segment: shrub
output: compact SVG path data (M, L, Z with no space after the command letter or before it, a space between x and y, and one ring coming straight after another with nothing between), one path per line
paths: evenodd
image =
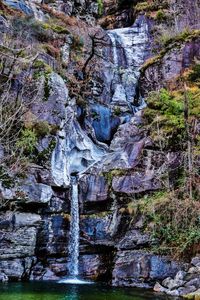
M188 76L188 80L192 82L196 82L200 80L200 64L198 63L196 64L195 64L190 73Z
M199 228L200 224L200 209L198 201L193 200L185 198L183 199L178 198L175 193L157 192L152 195L147 197L146 199L140 200L139 207L140 212L145 216L146 220L146 230L150 232L152 236L155 240L159 241L159 247L157 244L154 249L157 253L166 254L170 254L177 257L181 257L183 255L189 254L195 244L200 242L200 232Z
M151 235L153 243L152 242L151 250L158 254L171 255L175 258L183 258L183 256L190 258L190 256L196 255L198 248L196 248L200 241L200 233L199 229L200 225L200 209L198 201L192 200L188 198L181 197L179 192L159 191L146 195L142 198L130 201L125 209L125 211L133 216L133 220L137 219L137 216L143 216L144 220L143 230Z
M160 23L166 20L166 16L163 10L158 10L157 14L156 15L156 20Z
M185 131L184 108L184 99L185 95L183 91L181 90L170 92L166 89L162 89L158 92L151 92L146 100L147 104L147 107L144 111L144 116L146 121L147 127L153 140L154 140L155 144L162 145L163 149L168 148L175 150L183 150L185 146L186 138ZM200 117L200 109L199 105L200 99L200 89L198 86L188 87L187 95L189 102L189 122L190 126L192 126L194 119ZM196 143L196 140L193 141Z
M116 107L114 110L114 115L116 116L120 116L121 112L121 111L120 107Z
M35 149L37 142L37 136L35 132L35 130L27 129L23 129L21 132L21 134L16 144L20 151L26 155L32 155L35 150Z
M165 89L162 89L158 92L151 92L147 100L148 107L144 110L144 116L147 121L147 126L150 131L151 136L155 143L157 143L164 148L167 147L173 148L175 147L184 146L179 142L183 140L185 126L184 119L184 103L182 98L176 98Z
M43 137L49 134L50 132L50 127L47 121L41 121L37 122L34 126L34 132L36 133L37 137Z
M37 153L36 157L35 158L37 163L41 165L44 165L50 162L50 160L52 152L54 149L56 145L56 140L54 137L50 142L47 148L45 149L41 152Z
M8 174L6 169L4 169L1 165L0 167L0 180L2 184L3 187L6 188L10 188L14 187L14 183L15 185L13 178L8 175L10 174Z

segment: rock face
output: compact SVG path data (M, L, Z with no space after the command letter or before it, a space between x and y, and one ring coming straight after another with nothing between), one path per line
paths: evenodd
M139 197L162 189L165 183L164 175L174 171L180 165L181 153L159 151L154 146L146 131L142 127L142 109L146 106L142 96L151 90L156 90L170 83L170 81L191 65L195 57L200 57L199 38L182 44L180 48L168 50L158 63L147 67L140 78L141 67L151 55L150 46L152 42L151 29L153 21L142 13L136 15L134 23L129 24L134 14L128 3L122 1L121 5L116 5L116 1L103 1L105 5L100 19L98 3L88 0L74 1L44 1L42 10L37 1L17 1L4 0L7 5L41 21L45 21L45 26L50 26L48 22L53 9L60 16L65 16L65 23L74 21L73 16L94 26L98 22L110 30L102 31L107 42L100 47L95 65L101 57L101 67L88 78L87 86L89 91L84 103L78 101L80 94L73 94L71 85L79 85L84 79L83 70L79 70L78 75L73 66L83 62L78 60L81 51L86 51L84 59L88 57L87 44L83 46L76 36L66 33L56 36L63 28L53 26L53 45L48 40L42 41L42 47L37 48L39 60L39 67L32 62L28 76L39 79L43 92L38 94L38 101L32 101L27 114L33 116L42 127L36 149L38 157L32 156L26 174L13 179L12 175L0 182L0 198L2 202L2 210L0 214L0 281L15 280L57 280L68 275L67 266L69 259L68 249L70 222L71 176L76 176L78 181L80 216L80 255L79 268L81 276L98 280L104 280L115 286L154 287L155 291L165 292L170 295L184 295L198 290L200 286L200 259L194 257L189 267L166 256L153 254L152 245L158 246L159 242L149 235L143 216L129 212ZM197 16L195 12L194 19L189 16L189 11L193 11L198 3L195 0L184 16L178 14L177 27L196 26ZM9 23L1 16L0 23L3 32L9 30ZM179 0L179 8L188 7L187 1ZM38 128L31 119L33 132L38 134ZM114 15L114 20L107 25L107 12L110 17ZM4 149L0 146L0 160L4 155ZM47 3L51 10L49 15L45 9ZM41 65L46 69L41 77ZM61 47L61 54L55 51ZM42 51L48 48L48 54ZM123 23L127 27L120 28ZM62 75L63 70L69 72ZM140 1L133 1L135 5ZM31 127L26 124L25 129ZM47 128L47 133L42 133Z
M8 0L4 1L6 4L15 9L17 9L21 11L27 15L33 15L34 13L32 9L31 8L29 1L25 1L21 0L19 1L11 0Z
M142 84L144 85L146 91L149 90L157 90L169 84L178 76L191 65L195 57L200 57L199 42L198 38L195 40L184 44L178 48L174 49L170 51L164 56L162 60L158 61L158 63L151 67L146 70L143 80Z
M166 274L170 274L174 275L181 266L176 263L171 261L169 258L161 257L143 252L133 251L119 251L116 257L115 266L113 272L113 282L112 280L113 285L140 287L149 287L157 278L161 279L166 277Z
M92 3L92 1L84 0L82 1L44 1L43 0L43 4L47 4L52 8L65 13L65 14L70 16L73 15L78 15L89 22L94 23L95 21L95 16L98 16L98 7L97 3ZM44 20L46 16L45 15L39 8L38 4L42 3L40 0L37 0L33 2L29 0L4 0L5 3L11 7L18 10L23 12L24 13L29 16L34 15L35 18L39 20Z

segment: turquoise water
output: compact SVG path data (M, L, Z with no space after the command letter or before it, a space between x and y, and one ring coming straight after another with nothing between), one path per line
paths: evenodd
M16 283L0 284L0 300L159 300L170 299L165 296L161 296L157 295L145 290L141 290L129 288L112 288L105 286L97 284L87 285L75 285L59 284L55 282L34 282L30 283Z

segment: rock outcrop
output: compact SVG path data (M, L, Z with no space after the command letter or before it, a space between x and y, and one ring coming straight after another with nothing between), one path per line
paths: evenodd
M162 285L158 283L154 286L154 290L157 292L163 292L169 295L174 296L182 296L187 299L198 299L199 295L200 281L200 258L198 257L194 257L189 265L185 270L186 271L180 271L176 274L174 278L172 277L168 277L166 278L162 281Z

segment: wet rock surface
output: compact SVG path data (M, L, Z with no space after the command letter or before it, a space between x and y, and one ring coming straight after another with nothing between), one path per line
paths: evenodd
M142 118L141 110L146 105L138 90L140 68L150 54L149 46L150 38L150 21L141 13L130 28L122 28L110 30L106 33L110 45L104 50L107 60L103 64L103 69L90 81L90 87L93 93L88 99L87 107L80 107L74 98L70 97L66 80L56 73L55 58L40 53L40 58L53 69L47 79L40 77L41 85L48 85L48 95L38 95L39 101L32 104L30 109L40 122L47 122L54 132L41 139L37 146L37 151L41 154L45 151L49 154L48 161L44 165L37 163L29 168L27 178L20 178L13 187L0 184L0 198L3 199L2 212L0 216L0 281L15 280L57 280L67 275L71 191L70 176L79 174L78 182L80 211L80 275L95 280L104 280L116 286L151 287L156 291L176 296L197 292L200 287L200 258L194 257L189 267L168 257L153 254L151 246L157 242L144 229L144 221L137 214L133 216L126 208L131 199L162 189L163 185L162 176L165 170L173 171L180 164L181 154L173 152L161 153L155 149L147 133L141 128ZM146 70L140 83L145 92L165 86L171 78L175 77L192 64L194 57L200 57L199 40L185 43L181 48L173 50L165 55L159 65L152 66ZM78 16L92 25L99 19L97 2L82 1L51 1L50 6L69 16ZM127 6L120 8L121 14L115 15L116 5L105 0L105 9L111 16L114 9L115 18L109 27L106 19L99 20L106 28L119 27L123 24L129 25L133 15ZM39 10L37 5L27 1L6 1L7 4L27 14L33 15L38 19L45 19L45 13ZM194 12L195 0L183 18L180 17L179 26L196 26L197 16ZM64 61L70 59L70 44L63 48ZM6 32L9 25L3 17L0 17L0 26ZM180 1L181 7L188 8L186 1ZM0 147L0 157L3 153ZM188 15L192 12L193 17Z

